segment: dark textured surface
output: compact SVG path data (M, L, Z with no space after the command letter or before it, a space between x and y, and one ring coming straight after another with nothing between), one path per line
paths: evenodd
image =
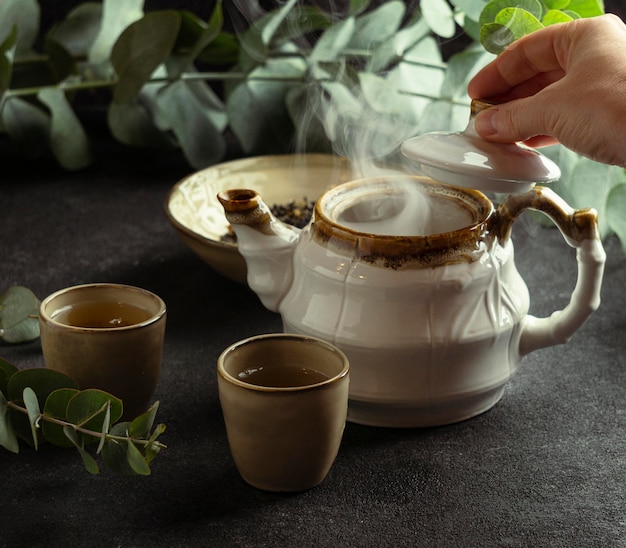
M136 155L114 149L86 172L70 174L44 164L16 161L10 149L0 149L1 163L21 168L4 169L0 184L0 289L15 284L28 285L40 298L64 286L93 281L112 281L139 285L159 293L168 304L169 316L162 375L156 396L161 402L158 418L169 427L162 439L168 446L154 462L152 477L123 479L105 470L98 476L89 476L75 451L45 447L36 452L26 447L16 456L0 448L0 546L586 546L626 546L626 440L625 287L626 262L615 238L607 240L608 261L601 308L567 345L538 351L527 357L497 406L480 417L452 426L421 430L378 429L348 424L338 458L324 484L308 492L287 496L263 493L244 484L230 457L217 396L214 361L225 345L249 335L280 330L279 317L264 310L251 292L216 275L181 244L165 217L162 204L168 189L190 169L176 156ZM577 276L574 255L555 230L541 229L519 221L516 233L517 262L531 289L533 313L544 315L565 304ZM43 365L39 342L0 347L0 355L22 368Z

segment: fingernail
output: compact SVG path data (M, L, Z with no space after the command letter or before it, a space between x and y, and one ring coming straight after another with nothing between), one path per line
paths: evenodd
M476 130L481 136L486 137L492 136L497 134L497 123L498 109L491 107L479 113L475 119L475 126Z

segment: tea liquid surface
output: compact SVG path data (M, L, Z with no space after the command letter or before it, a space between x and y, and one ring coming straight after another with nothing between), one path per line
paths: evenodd
M110 328L131 326L145 321L151 318L152 315L146 310L142 308L128 303L112 302L80 302L63 308L56 312L52 317L57 322L77 327L94 328Z
M259 386L285 388L312 385L328 380L329 376L321 372L314 369L302 366L293 366L281 364L272 364L246 369L236 376L242 381Z

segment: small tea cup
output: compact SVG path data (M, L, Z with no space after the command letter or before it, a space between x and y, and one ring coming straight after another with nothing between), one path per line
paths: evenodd
M162 299L153 293L142 288L112 283L95 283L70 287L58 291L45 298L41 303L39 319L42 350L46 367L63 373L75 380L81 389L96 388L109 392L122 400L124 409L123 418L129 420L146 411L159 379L166 320L166 306Z
M217 361L219 395L230 449L238 471L247 483L262 490L278 492L296 492L313 488L324 480L337 455L343 434L347 414L349 375L349 362L344 353L328 342L310 336L277 333L256 336L235 343L224 350Z

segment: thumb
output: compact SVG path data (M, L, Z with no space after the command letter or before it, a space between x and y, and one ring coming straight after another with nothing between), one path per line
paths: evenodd
M517 100L494 106L479 112L475 119L475 128L479 135L488 141L509 142L525 141L534 136L550 134L545 129L546 121L543 115L544 109L533 109L525 100Z

